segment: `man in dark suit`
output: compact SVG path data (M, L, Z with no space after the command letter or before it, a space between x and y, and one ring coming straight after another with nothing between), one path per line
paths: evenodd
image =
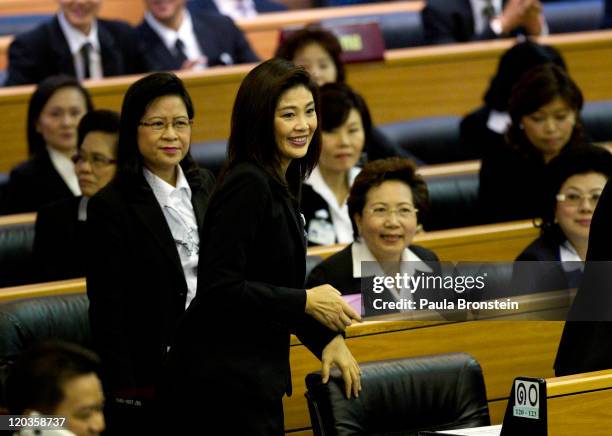
M172 0L161 2L157 0L145 0L147 8L143 22L136 28L148 63L153 71L164 71L186 69L199 69L211 66L256 62L259 60L241 32L229 17L213 13L197 12L190 13L185 5L186 0Z
M17 36L10 46L8 74L5 86L37 83L49 76L62 73L77 77L79 80L144 72L148 69L139 51L135 32L128 24L120 21L102 20L97 18L101 0L78 1L74 0L59 0L60 11L57 16L30 31Z
M542 7L539 0L428 0L426 5L421 12L426 41L431 44L462 42L491 39L506 37L520 31L529 35L538 35L546 31L546 26L542 13Z
M192 11L201 11L214 12L229 16L233 19L244 18L249 18L257 15L261 13L276 12L280 12L288 10L286 6L277 2L268 0L239 0L235 2L224 0L189 0L187 6Z

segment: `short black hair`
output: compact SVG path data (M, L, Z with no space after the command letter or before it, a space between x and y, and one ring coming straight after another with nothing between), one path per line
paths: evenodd
M144 164L138 145L137 133L142 117L151 103L161 97L174 95L179 97L185 105L189 119L192 120L195 114L193 104L190 96L182 81L175 74L166 72L158 72L146 76L136 81L128 88L123 101L121 112L120 129L117 156L117 169L116 178L131 185L133 180L141 176ZM188 150L180 164L187 177L190 173L197 177L198 167Z
M550 63L537 66L526 73L513 88L508 107L508 111L511 118L511 123L506 134L506 138L508 143L523 154L540 154L530 142L521 126L521 121L523 117L535 112L559 96L576 114L576 121L570 139L564 148L583 144L583 128L580 118L580 114L584 101L582 93L576 84L562 68Z
M334 34L315 25L310 25L291 34L276 50L275 57L293 61L295 57L296 52L313 43L318 44L328 53L335 65L337 74L336 82L344 82L346 78L346 74L344 65L341 59L342 48L339 41Z
M404 183L410 187L413 197L414 206L418 209L418 216L419 222L423 222L423 216L429 211L429 197L427 185L423 178L416 172L417 166L412 160L398 157L389 158L371 161L365 165L354 181L347 202L350 217L353 229L354 239L358 241L359 233L354 217L356 213L362 217L368 192L373 188L379 186L386 181L392 180L396 180Z
M275 137L274 121L277 104L283 93L297 86L302 86L311 92L314 101L318 124L320 126L320 110L317 85L312 81L305 69L283 59L274 58L262 63L249 72L239 88L232 112L231 131L228 143L228 157L225 168L219 178L221 180L229 169L239 162L250 161L262 167L271 177L287 187L293 196L297 198L300 184L311 172L318 162L321 147L320 128L316 129L305 156L299 159L294 159L290 164L284 179L279 174L280 158Z
M326 132L330 132L345 123L352 109L356 109L359 113L361 118L365 135L364 152L367 152L367 146L371 143L372 129L372 124L370 112L364 99L349 86L343 83L328 83L320 87L320 95L322 116L321 119L322 123L321 130Z
M77 147L80 148L86 136L91 132L102 132L112 134L116 134L119 132L120 124L120 117L118 113L114 111L105 109L100 109L91 111L84 115L79 124L78 129L78 138Z
M555 212L557 203L556 196L567 179L577 174L598 173L608 178L612 175L612 155L609 151L602 147L588 144L584 144L564 152L550 161L545 170L545 183L543 191L543 196L540 203L540 212L542 236L555 244L562 243L567 239L555 221Z
M39 344L21 354L11 368L6 386L7 402L10 413L22 415L28 409L51 415L64 398L63 385L67 382L77 377L93 373L99 375L100 361L95 353L75 344L57 341L52 341Z
M47 103L58 90L65 88L75 88L81 93L86 103L87 111L93 110L93 103L89 93L79 82L76 78L66 75L55 75L47 78L40 82L29 101L27 121L27 130L28 148L29 156L32 157L40 154L45 151L46 144L43 137L37 130L37 124L41 113Z

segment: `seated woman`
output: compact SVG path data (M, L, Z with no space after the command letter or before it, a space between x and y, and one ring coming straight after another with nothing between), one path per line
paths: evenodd
M460 125L461 149L458 158L463 160L481 158L488 153L494 153L501 147L505 146L505 133L510 122L510 116L508 112L508 101L514 86L525 73L536 66L547 63L553 63L566 70L564 61L559 51L552 46L542 45L530 40L517 43L501 56L495 76L491 80L490 85L484 96L483 105L463 118Z
M37 211L41 206L59 200L73 197L81 194L72 159L77 147L77 126L82 116L93 108L90 95L75 78L67 76L54 76L46 79L40 83L30 99L28 110L27 125L28 150L30 159L12 170L6 190L4 202L0 209L6 214Z
M369 111L363 98L351 90L350 86L339 83L331 83L320 87L320 98L322 110L322 149L317 166L302 187L301 208L305 218L309 245L327 245L337 243L349 243L353 241L353 232L346 201L352 184L360 169L356 165L361 157L364 147L371 135L371 121Z
M305 68L311 76L312 80L320 86L330 83L345 83L346 74L341 58L342 48L337 38L330 32L314 26L309 26L291 34L277 49L275 56L290 61ZM368 153L371 160L388 157L399 156L413 158L413 156L392 143L374 126L368 144Z
M314 268L307 280L307 287L329 284L340 291L344 295L361 293L362 262L372 261L382 264L386 274L393 275L393 270L400 271L408 265L399 262L412 261L438 261L437 256L432 251L411 244L418 229L419 217L428 209L428 192L425 182L415 171L416 167L410 160L399 158L391 158L367 163L354 181L348 200L348 207L353 227L355 241ZM388 297L396 299L402 298L401 294L386 288L383 298ZM363 301L367 312L367 303Z
M553 64L545 64L534 68L524 75L514 88L509 103L511 123L507 133L507 147L500 149L497 153L487 154L482 161L480 173L479 199L483 221L496 222L537 217L539 200L544 182L544 171L547 165L554 157L573 148L583 145L582 134L582 125L579 119L579 114L583 104L582 92L564 70Z
M70 198L44 206L39 211L37 215L33 248L36 280L41 281L59 280L85 276L85 265L83 253L88 200L108 183L115 176L119 125L119 114L109 110L95 110L86 114L79 123L78 132L77 152L72 159L75 164L75 170L82 196Z
M582 263L587 255L590 226L595 208L608 179L612 172L612 154L598 146L586 145L562 154L551 161L546 172L545 195L542 199L541 222L541 236L533 242L517 257L516 261L538 261L547 263L532 264L528 262L515 265L515 281L520 281L516 288L536 292L573 288L578 286L582 273Z

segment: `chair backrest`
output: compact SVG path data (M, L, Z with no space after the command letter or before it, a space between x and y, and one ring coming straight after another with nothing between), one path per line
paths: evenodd
M460 116L435 116L383 124L377 126L389 140L428 164L445 163L472 159L476 156L467 155L461 146L459 132Z
M604 1L600 0L586 0L578 1L575 0L571 1L562 1L543 4L543 12L551 34L598 30L601 26L604 15Z
M219 141L209 141L191 144L190 152L195 161L200 167L205 168L211 171L216 175L218 175L225 162L227 154L227 143L224 139Z
M601 101L586 102L581 112L581 116L586 132L588 135L589 139L595 142L607 142L612 141L612 100L605 100Z
M32 250L34 238L34 221L29 223L13 224L4 226L0 226L0 287L14 286L32 282Z
M13 301L0 304L0 400L4 399L3 395L7 373L17 355L39 342L47 340L60 340L73 343L90 348L92 343L88 315L88 308L89 302L85 293L42 297Z
M424 218L423 223L425 230L430 231L472 226L481 224L483 220L479 213L478 200L479 178L478 172L465 174L436 176L426 178L431 206L428 214Z
M53 16L46 14L28 14L26 15L8 15L0 17L0 36L11 35L16 35L30 30L40 24L49 20Z
M490 423L484 380L480 366L472 356L464 353L452 353L439 355L372 362L361 364L361 376L362 390L358 398L349 400L345 397L342 378L338 371L333 371L328 384L322 384L319 372L306 375L307 397L314 435L415 435L421 430L438 430L484 426Z

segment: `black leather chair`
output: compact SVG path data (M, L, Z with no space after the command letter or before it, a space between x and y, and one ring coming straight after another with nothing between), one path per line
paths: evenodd
M0 227L0 287L15 286L33 282L32 269L32 249L34 237L34 223L24 224L9 225Z
M479 177L478 173L430 177L426 179L431 205L429 212L424 218L423 223L425 230L430 231L478 225L482 223L478 207L478 199Z
M465 352L373 362L361 364L362 376L362 391L357 399L346 400L342 378L337 370L333 371L328 384L322 384L320 373L311 373L306 376L307 398L314 434L318 436L340 435L344 436L369 435L417 435L419 431L464 428L490 425L490 420L482 371L477 361Z
M381 132L392 142L396 144L401 148L411 153L427 164L443 163L474 159L474 156L467 155L461 146L459 134L459 124L461 120L461 116L435 116L378 125Z
M603 100L605 101L586 102L581 113L581 117L584 124L585 130L590 140L596 142L605 142L612 141L612 100Z
M543 4L543 12L551 34L597 30L600 28L604 14L604 2L601 0L591 0L583 1L562 1Z
M220 141L209 141L191 144L190 152L196 163L201 167L211 170L216 175L218 175L225 162L227 153L227 142L224 140Z
M39 342L46 340L60 340L77 344L90 348L92 343L88 314L88 301L86 293L41 297L14 301L0 304L0 394L4 392L4 384L8 370L17 355ZM5 397L0 395L1 399Z

